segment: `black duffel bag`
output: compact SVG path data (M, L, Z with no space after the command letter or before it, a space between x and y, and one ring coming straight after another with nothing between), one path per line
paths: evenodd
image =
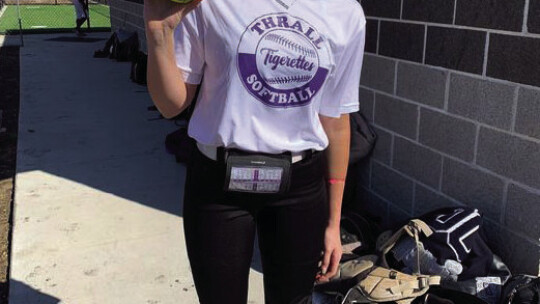
M147 54L144 53L140 51L139 50L136 60L132 62L131 70L130 75L130 79L134 82L141 85L146 85L147 83Z
M131 61L131 62L136 61L138 55L139 49L139 43L138 36L136 32L127 31L119 29L113 35L114 39L112 45L109 58L114 59L120 62Z
M374 147L377 137L375 132L361 111L357 111L349 115L350 119L351 137L350 143L349 164L350 165L357 163L360 160L366 157L370 154Z
M503 289L503 295L501 298L501 304L540 304L540 278L528 275L521 274L523 275L517 275L511 278L505 285Z
M432 287L425 295L416 299L412 304L489 304L481 299L472 295L459 291L447 289L439 287Z

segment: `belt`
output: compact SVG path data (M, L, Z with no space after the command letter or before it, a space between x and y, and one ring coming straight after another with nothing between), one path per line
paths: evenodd
M213 160L216 161L218 160L218 151L221 147L218 147L207 145L202 144L198 142L197 143L197 147L202 154L204 155L208 158ZM314 152L313 150L304 150L306 151L294 152L287 152L291 154L291 163L295 163L312 156Z

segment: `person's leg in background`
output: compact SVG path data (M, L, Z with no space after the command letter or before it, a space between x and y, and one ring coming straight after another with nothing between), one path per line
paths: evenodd
M86 35L82 32L81 27L87 19L87 13L82 2L84 0L72 0L73 5L74 5L76 17L76 27L75 31L79 36L83 36Z
M79 31L81 31L81 27L87 19L85 18L87 17L81 17L83 18L78 18L76 21L76 29Z
M225 193L222 189L225 167L203 157L199 151L195 151L188 169L184 202L184 225L187 250L200 303L205 304L243 304L247 302L249 276L249 270L251 263L255 233L255 223L253 212L249 210L251 205L230 203L230 194Z
M328 220L328 204L327 193L322 171L324 167L321 163L321 157L311 160L309 164L293 165L293 173L290 193L280 199L268 203L257 215L257 223L264 277L265 293L265 304L284 304L311 303L311 296L324 243L324 233Z

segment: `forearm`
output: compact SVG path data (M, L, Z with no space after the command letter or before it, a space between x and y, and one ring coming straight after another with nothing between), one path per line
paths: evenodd
M191 101L192 96L189 96L187 86L176 64L174 49L174 37L172 29L165 27L154 26L153 24L147 24L146 30L147 36L148 59L147 76L148 90L156 106L163 116L167 118L173 117L177 115L188 106Z
M321 121L329 140L329 145L326 151L327 165L327 173L329 197L329 225L337 227L339 226L341 215L341 209L349 157L350 135L349 115L345 114L338 118L321 117Z

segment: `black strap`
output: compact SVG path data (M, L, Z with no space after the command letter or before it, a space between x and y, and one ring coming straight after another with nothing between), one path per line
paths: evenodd
M218 147L217 149L216 156L216 160L219 162L225 162L226 160L226 149L223 147Z
M227 149L224 147L218 147L216 153L216 161L220 162L224 162L226 161ZM314 151L313 149L309 149L304 151L303 150L304 156L302 160L308 160L312 158L315 153L320 151ZM292 153L288 151L280 154L290 156L292 161Z

